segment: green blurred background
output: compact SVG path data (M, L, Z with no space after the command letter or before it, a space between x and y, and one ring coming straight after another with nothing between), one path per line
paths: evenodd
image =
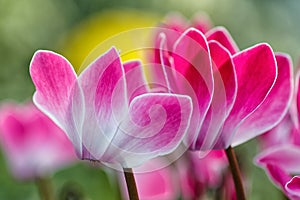
M113 33L130 28L155 25L167 13L171 11L179 11L188 18L200 11L206 12L211 18L214 24L226 26L241 49L245 48L260 42L269 42L274 50L288 53L292 56L295 66L300 54L300 26L298 25L300 17L300 0L294 0L188 0L184 1L172 0L67 0L0 0L0 100L13 100L21 102L31 99L34 89L28 71L29 63L34 52L38 49L49 49L63 54L78 68L89 51L98 43ZM119 199L118 190L113 179L101 170L82 163L63 170L53 175L53 180L57 194L63 199L64 192L73 190L82 193L82 199ZM251 193L251 199L282 199L281 195L270 182L262 170L255 167L252 163L252 159L257 150L255 140L240 147L236 150L241 154L245 154L242 164L247 172L249 189ZM38 199L35 185L30 182L19 182L13 179L8 170L2 154L0 160L0 199Z

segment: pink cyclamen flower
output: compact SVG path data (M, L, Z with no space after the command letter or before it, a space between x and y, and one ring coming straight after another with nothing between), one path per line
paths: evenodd
M139 167L138 171L143 171L139 173L135 173L135 179L139 196L140 199L145 200L152 200L156 199L161 200L173 200L177 198L179 194L178 187L179 183L177 179L177 175L171 165L163 168L159 167L165 164L161 163L165 161L156 159L146 163L146 164ZM124 199L128 199L128 192L126 188L124 175L120 174L121 187Z
M300 193L299 176L291 176L296 174L299 175L300 173L299 165L300 165L299 159L300 155L300 131L298 126L299 122L299 111L300 105L299 86L299 82L300 70L296 77L296 91L294 104L291 107L291 112L287 114L283 120L279 124L264 135L261 138L262 145L264 149L263 151L259 153L255 159L256 164L264 168L266 172L274 184L280 188L289 198L295 200L300 199Z
M120 166L124 168L132 168L154 157L171 153L180 143L185 134L189 124L192 108L191 99L187 96L163 93L148 93L145 81L143 77L141 64L137 61L132 61L122 64L118 53L114 47L99 57L84 70L78 77L71 64L62 56L49 51L39 51L35 53L30 66L30 73L36 88L36 92L33 98L35 104L64 130L73 144L80 159L93 160Z
M13 103L3 104L0 110L0 137L1 143L12 172L15 177L21 179L32 179L46 175L70 163L75 160L76 156L72 145L61 129L54 124L51 120L30 103L25 105L17 105Z
M188 136L186 142L189 146L191 150L208 149L225 149L231 145L235 146L245 142L265 132L275 126L284 116L287 111L292 95L292 68L289 56L282 54L275 54L269 45L264 43L256 45L247 49L240 51L227 30L222 27L217 27L204 34L195 28L191 28L185 31L177 40L171 50L165 45L168 34L160 39L160 63L164 66L153 71L152 76L156 79L162 79L161 73L167 74L167 78L166 83L174 93L184 94L188 94L192 97L194 106L191 123Z

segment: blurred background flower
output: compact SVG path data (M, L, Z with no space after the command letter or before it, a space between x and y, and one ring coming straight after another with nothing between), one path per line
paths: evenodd
M72 145L62 130L55 125L49 118L40 111L31 103L23 105L16 105L13 103L7 103L2 105L0 111L0 141L4 151L10 167L9 167L14 176L19 179L29 179L33 180L36 178L47 176L57 169L70 163L76 159L75 153Z
M29 76L28 69L30 60L36 49L48 49L59 52L67 57L78 70L89 52L98 44L106 38L119 32L134 28L157 25L169 11L177 11L181 13L189 20L197 12L204 12L208 14L215 25L221 25L227 28L235 39L239 47L243 49L262 41L270 43L275 51L281 51L289 53L296 62L300 54L300 27L298 23L300 16L300 2L296 0L283 1L275 0L266 1L252 0L191 0L185 1L167 0L163 2L159 0L147 1L125 0L69 0L65 1L55 0L0 0L0 100L11 99L17 101L23 101L31 98L34 88ZM59 197L63 199L67 196L75 193L82 199L98 199L100 195L104 199L120 199L119 193L114 177L97 168L92 168L82 163L74 166L67 170L61 171L53 175L53 181ZM280 199L281 195L269 181L263 171L252 164L252 160L257 151L256 141L251 141L238 147L237 151L241 159L241 164L251 186L251 199ZM3 153L0 157L0 199L37 199L38 197L33 184L20 184L13 179L4 163Z

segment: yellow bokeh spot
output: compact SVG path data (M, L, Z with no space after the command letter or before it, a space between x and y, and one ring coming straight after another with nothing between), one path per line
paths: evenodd
M79 73L90 63L97 57L108 50L111 46L115 46L120 52L122 61L130 60L137 58L141 58L141 52L138 51L136 45L142 45L141 43L146 42L140 40L148 36L146 35L147 31L144 31L145 35L141 36L141 31L136 31L140 34L136 36L131 33L127 34L123 34L120 32L129 31L138 28L152 27L157 25L160 18L155 14L134 10L112 10L101 12L90 17L77 26L74 30L71 31L64 42L62 52L72 64L77 72ZM119 33L122 37L117 37ZM133 52L129 50L133 48Z

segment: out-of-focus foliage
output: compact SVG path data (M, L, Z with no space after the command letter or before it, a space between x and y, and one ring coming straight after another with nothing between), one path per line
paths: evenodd
M0 100L11 99L19 101L30 99L34 89L29 77L28 68L30 60L35 50L40 49L48 49L64 53L78 68L91 47L113 32L109 32L98 37L94 34L88 35L87 31L99 30L103 29L103 33L114 17L126 20L126 16L113 15L112 18L99 19L95 20L93 17L101 16L102 11L124 9L137 9L142 16L128 24L128 28L134 28L136 24L150 26L160 18L155 16L163 17L168 11L178 11L189 17L200 10L208 13L215 25L222 25L227 27L241 49L245 48L256 43L264 41L270 43L274 50L290 53L295 63L297 62L300 54L300 27L298 22L300 17L300 1L296 0L283 1L277 0L262 1L258 0L189 0L185 1L171 0L155 0L149 1L125 0L0 0ZM84 164L79 164L54 174L53 181L58 194L61 187L65 188L61 195L68 190L74 188L78 192L82 192L84 199L118 199L118 191L114 180L99 169L92 168ZM257 149L254 141L237 148L237 151L242 154L241 163L249 177L251 199L281 199L280 194L268 180L265 174L251 163ZM0 158L0 199L39 199L34 183L21 183L14 180L6 167L3 156ZM115 31L124 30L120 25ZM98 20L99 24L89 24L89 22L96 22ZM147 18L147 21L139 21L143 18ZM82 47L82 54L79 53ZM133 13L131 17L137 15ZM83 36L80 41L79 36Z

